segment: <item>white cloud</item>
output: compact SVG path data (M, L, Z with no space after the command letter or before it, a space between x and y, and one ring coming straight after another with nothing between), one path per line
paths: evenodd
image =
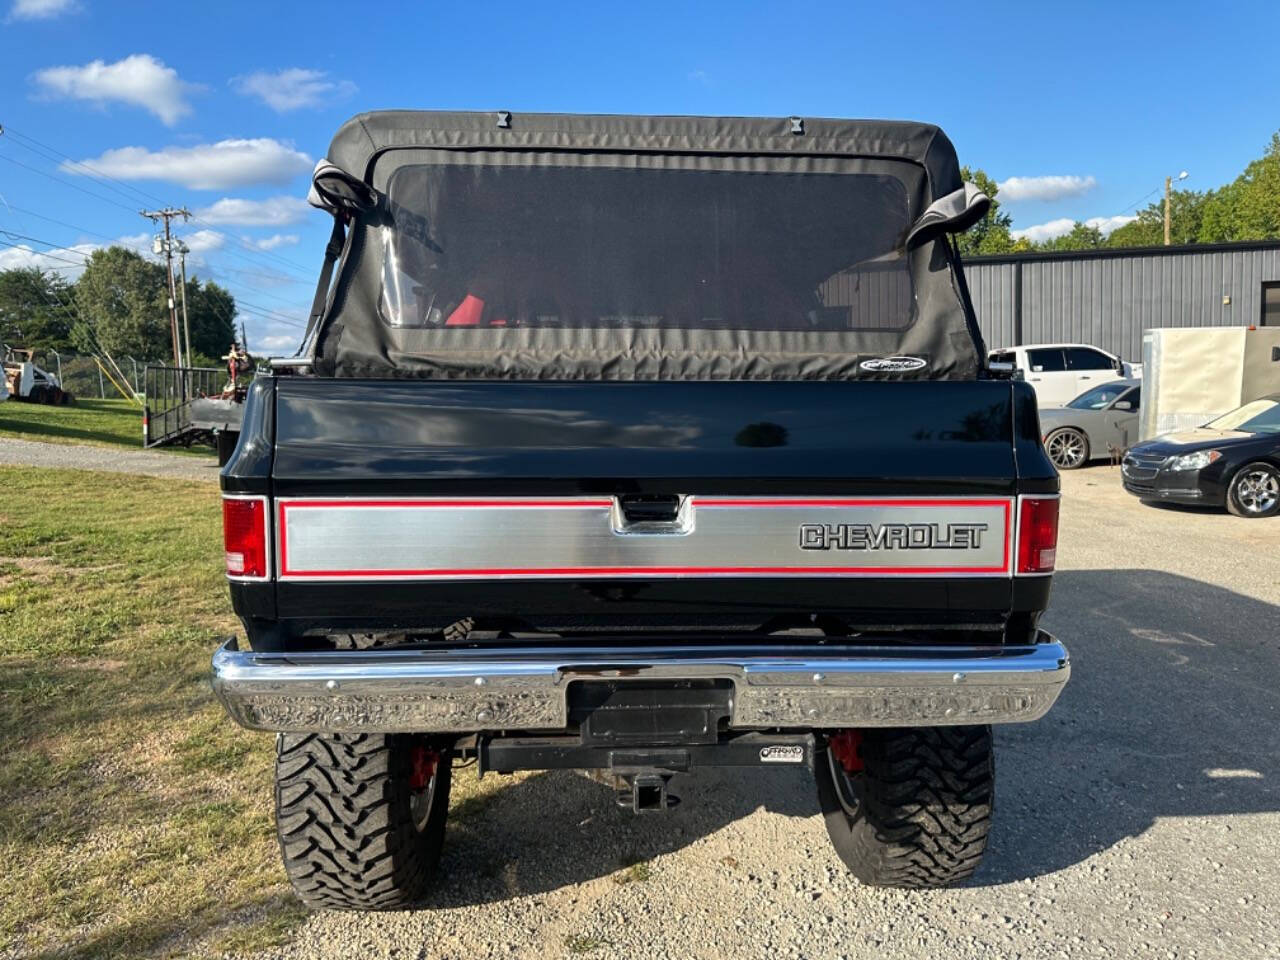
M1116 229L1139 219L1134 215L1118 215L1109 217L1093 217L1085 221L1086 225L1100 230L1104 235L1108 235Z
M300 222L304 219L311 208L303 198L283 195L261 200L252 200L240 198L223 198L209 206L196 211L196 215L202 220L217 225L252 226L283 226Z
M1062 236L1070 232L1076 222L1069 218L1060 218L1042 224L1034 225L1028 228L1011 230L1011 234L1015 239L1026 238L1035 243L1039 243Z
M278 351L297 346L300 339L300 335L290 334L283 334L279 335L270 335L259 338L258 343L254 346L259 346L269 351Z
M116 239L112 245L121 246L134 251L148 258L153 257L153 233L142 232L137 234L121 236ZM100 247L104 245L96 245Z
M182 235L181 239L193 254L203 254L219 249L225 245L227 239L225 235L217 231L206 229L202 229L194 232Z
M1035 200L1048 201L1081 195L1093 189L1097 185L1094 176L1052 175L1031 177L1011 177L997 184L999 200L1013 202L1024 200Z
M10 20L26 20L51 19L63 14L78 10L79 4L74 0L14 0L9 15Z
M269 251L285 246L293 246L299 243L299 236L295 234L276 234L263 238L245 238L248 243L260 250Z
M207 262L205 255L223 247L227 241L227 236L217 231L205 229L187 233L176 230L173 239L186 243L188 250L186 259L188 270L205 266ZM146 232L118 237L111 245L121 246L139 253L148 259L163 263L163 257L154 252L155 236L163 230L162 226L158 226L154 232ZM177 245L175 241L175 271L177 271Z
M181 81L176 71L150 55L135 54L113 63L96 60L83 66L55 66L38 71L34 78L42 93L49 97L87 101L103 106L110 102L120 102L147 109L170 127L192 110L184 97L190 87Z
M1022 229L1011 230L1011 235L1016 239L1026 238L1034 243L1041 243L1070 233L1076 221L1070 218L1060 218ZM1110 217L1093 217L1083 221L1085 225L1099 229L1103 235L1107 235L1117 228L1136 219L1135 216L1118 215Z
M0 270L38 268L45 271L55 271L67 280L75 280L83 271L84 259L98 247L94 244L80 244L69 247L37 251L28 245L0 248Z
M37 250L27 245L0 249L0 270L36 267L48 271L57 271L64 279L75 280L83 272L85 260L95 251L111 246L120 246L152 259L152 234L144 232L136 234L120 236L109 243L83 243L54 248Z
M327 72L300 68L288 68L273 72L260 71L234 78L231 82L234 88L242 94L257 97L274 110L281 113L304 108L322 106L327 103L347 98L357 90L355 84L349 81L329 79Z
M231 139L188 147L171 146L155 151L142 147L125 147L106 151L101 156L83 161L100 173L122 180L156 180L174 183L193 189L222 189L257 184L283 184L314 167L311 158L291 145L269 138ZM74 174L82 172L74 163L63 162L63 172Z

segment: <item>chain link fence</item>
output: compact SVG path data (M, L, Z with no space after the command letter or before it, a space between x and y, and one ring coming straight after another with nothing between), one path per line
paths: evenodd
M39 367L59 378L63 390L79 397L108 399L121 397L120 391L113 386L111 378L103 374L93 356L67 351L35 351L33 360ZM144 386L144 370L148 364L164 363L164 360L138 358L116 355L114 359L125 379L119 386L131 389L141 397ZM108 369L114 377L115 373L108 363Z

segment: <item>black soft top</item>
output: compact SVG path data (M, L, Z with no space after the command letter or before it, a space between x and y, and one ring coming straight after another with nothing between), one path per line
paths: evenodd
M967 228L987 210L988 200L962 179L952 143L936 126L915 122L799 118L743 118L382 111L357 115L340 128L317 172L312 203L339 212L350 223L337 277L303 347L321 375L398 378L584 380L679 379L972 379L981 373L985 354L949 234Z
M918 164L927 171L930 203L962 187L957 155L950 140L937 125L912 121L786 118L605 115L391 110L360 113L344 123L332 139L327 159L347 171L368 181L376 158L385 151L400 148L570 150L671 153L676 152L742 154L823 154L842 157L895 158Z

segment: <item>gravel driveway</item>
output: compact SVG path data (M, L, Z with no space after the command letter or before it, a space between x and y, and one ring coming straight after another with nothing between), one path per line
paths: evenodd
M0 464L81 469L199 480L217 482L219 469L215 456L202 457L139 449L133 450L114 447L52 443L5 438L0 440Z
M1074 675L1054 712L1036 724L997 728L997 828L977 878L961 889L921 894L863 888L848 876L827 844L811 780L793 771L702 772L673 788L685 802L668 816L637 817L613 809L609 790L581 775L555 772L514 780L485 807L451 826L444 865L449 875L428 910L380 915L317 913L293 944L262 957L392 956L406 958L541 957L727 958L1120 957L1280 958L1280 757L1280 523L1142 506L1121 491L1116 469L1098 466L1066 475L1060 563L1048 625L1073 651ZM639 859L648 868L621 869Z

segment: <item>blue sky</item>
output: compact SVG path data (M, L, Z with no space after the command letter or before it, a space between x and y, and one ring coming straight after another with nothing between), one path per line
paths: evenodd
M228 285L240 300L254 350L284 351L295 344L311 295L330 221L302 204L311 167L340 123L356 111L392 107L545 111L911 118L939 123L950 134L963 162L982 167L998 181L1016 228L1051 235L1053 222L1077 219L1113 223L1156 198L1165 174L1190 171L1186 186L1204 190L1232 179L1280 127L1280 4L1044 4L863 3L507 4L264 3L144 4L102 0L0 0L0 125L0 231L0 267L37 261L73 276L85 250L121 237L145 247L151 227L135 210L164 203L189 206L201 219L182 226L195 272ZM61 153L119 180L104 184L62 164Z

